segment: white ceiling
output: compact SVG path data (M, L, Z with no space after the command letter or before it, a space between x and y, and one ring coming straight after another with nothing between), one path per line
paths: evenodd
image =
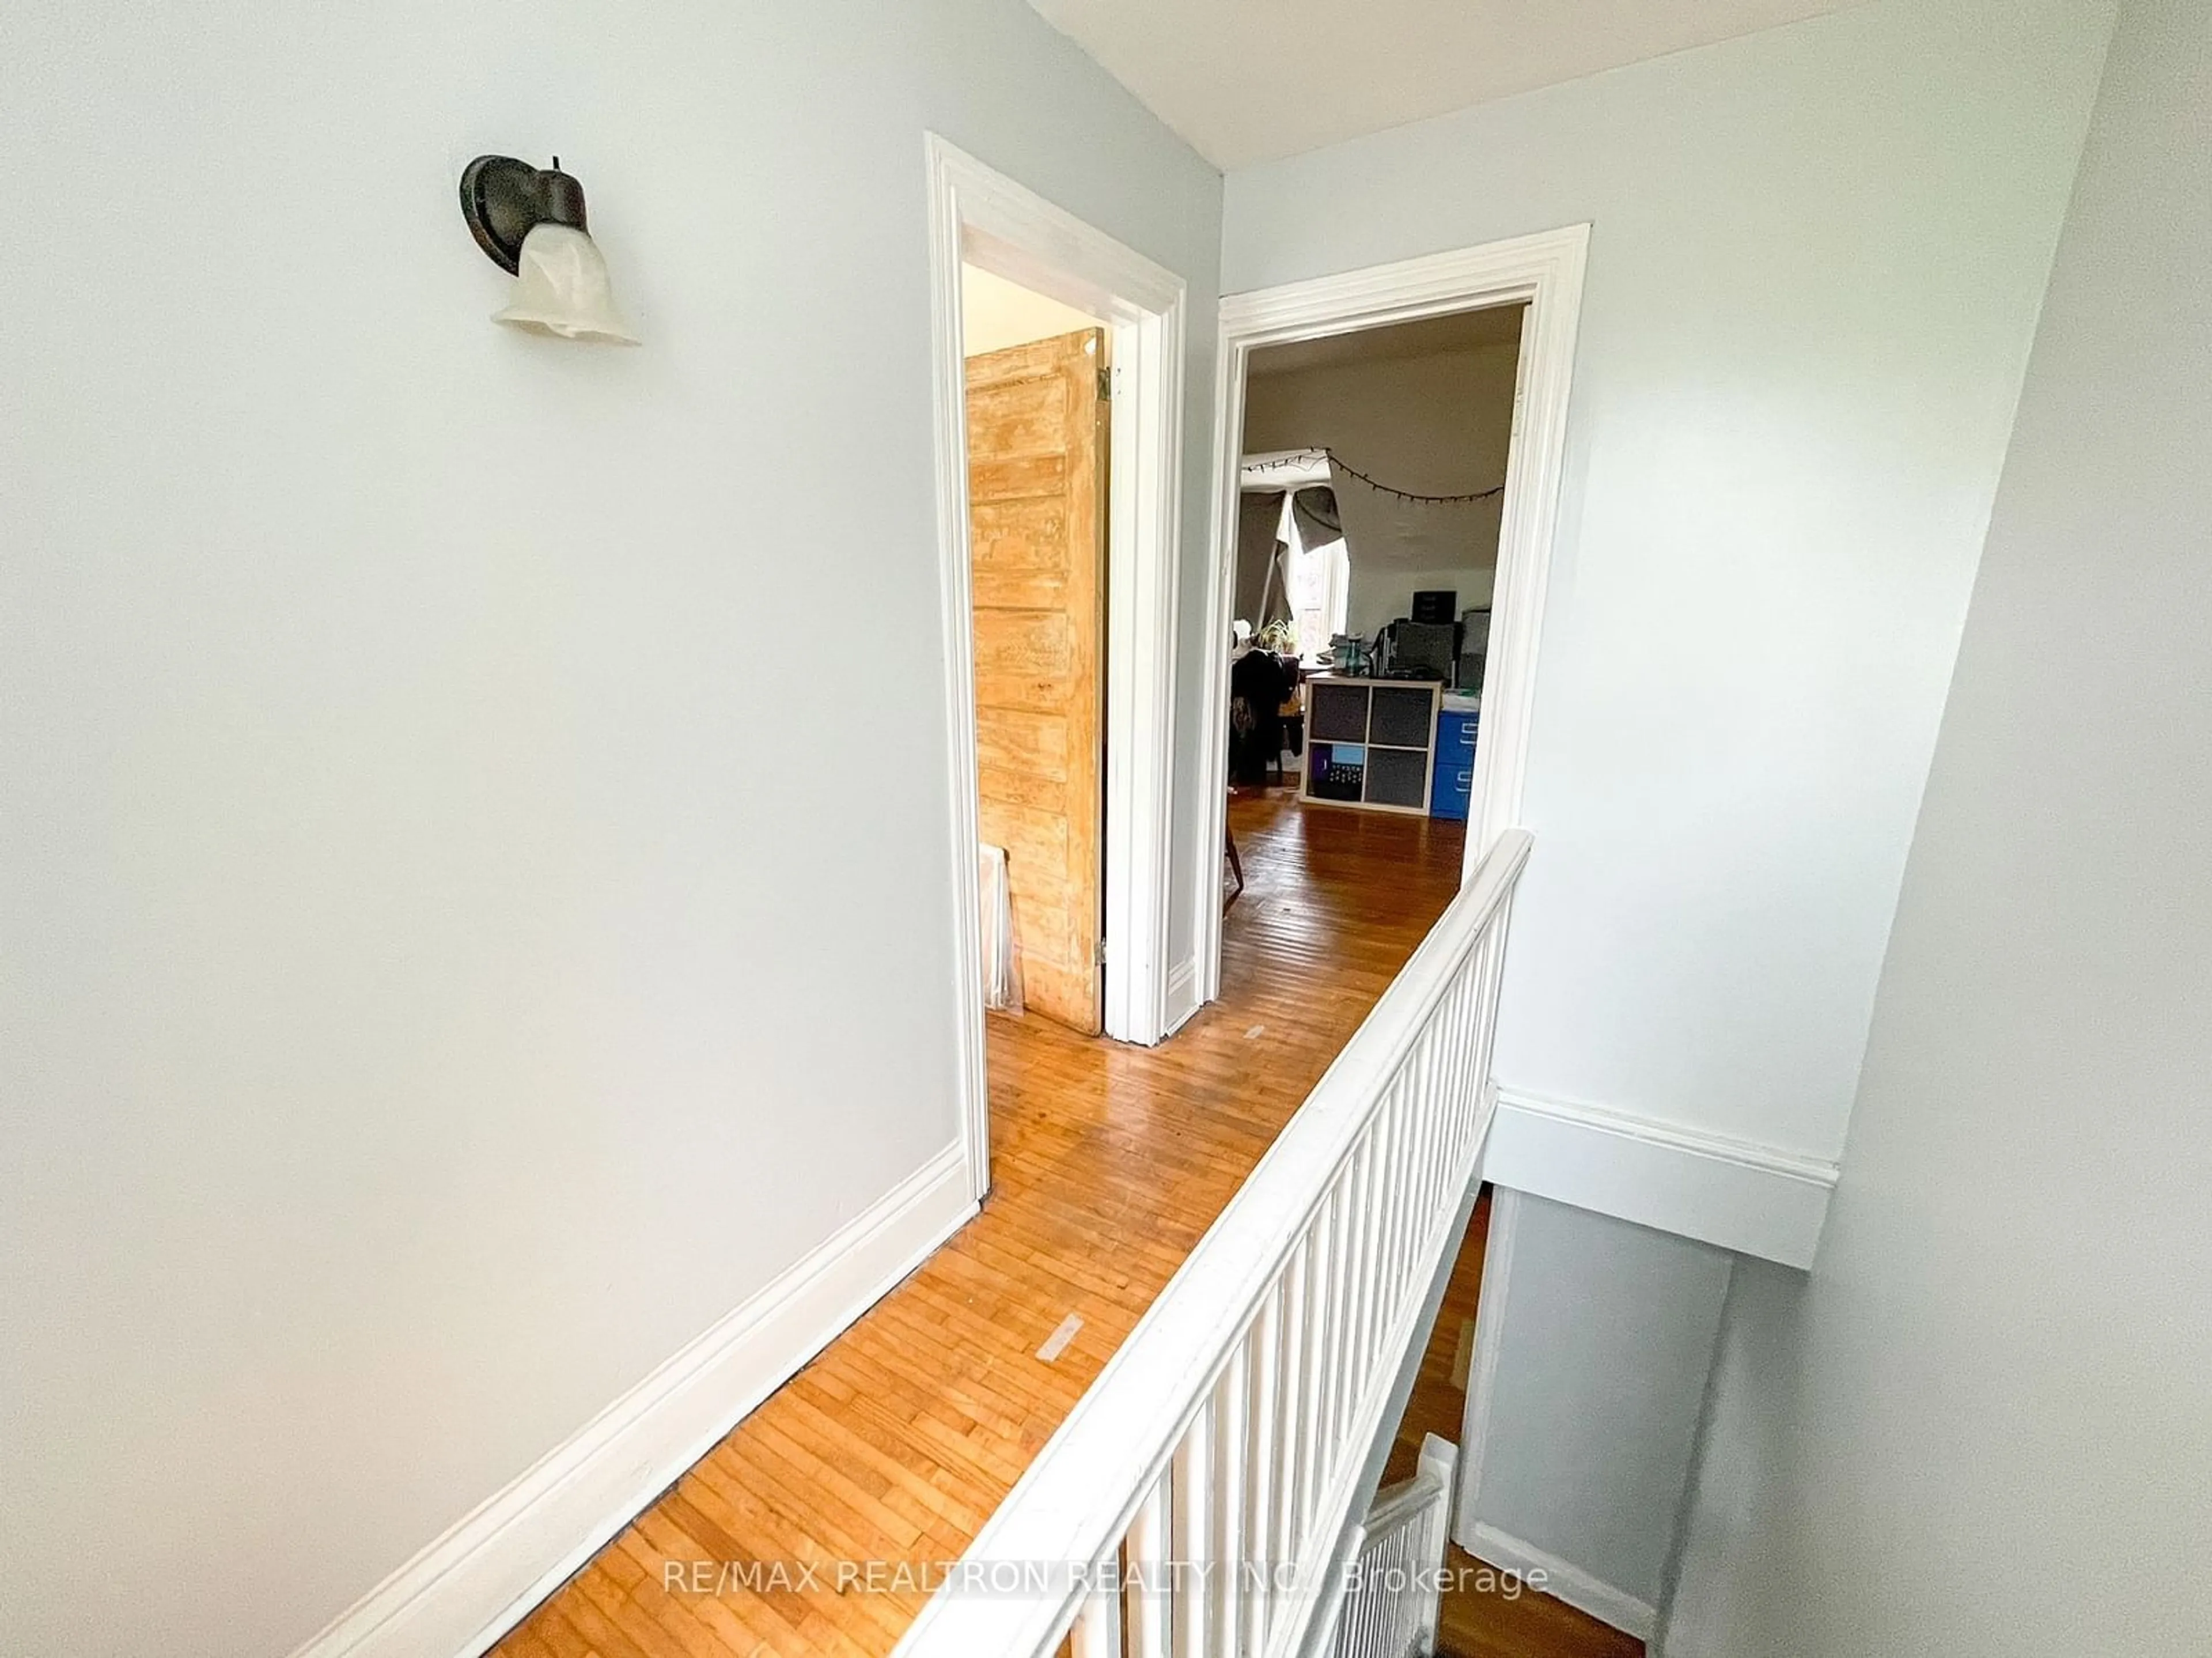
M1073 39L1200 153L1224 170L1285 156L1468 106L1838 9L1857 0L1556 0L1542 5L1518 0L1030 0L1036 11Z
M1077 331L1103 326L1101 320L973 264L963 264L963 355L973 356Z
M1250 353L1247 374L1255 377L1356 362L1421 357L1517 343L1525 306L1514 303L1260 348Z

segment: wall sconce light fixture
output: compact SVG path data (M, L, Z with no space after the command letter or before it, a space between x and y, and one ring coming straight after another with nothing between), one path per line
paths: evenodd
M615 304L604 258L587 233L583 189L575 179L560 170L557 156L551 169L541 170L514 158L485 155L471 162L461 175L459 191L463 215L483 252L517 278L508 301L492 319L513 327L568 339L626 345L640 344Z

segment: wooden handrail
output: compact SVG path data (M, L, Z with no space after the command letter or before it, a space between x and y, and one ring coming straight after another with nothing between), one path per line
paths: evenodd
M1080 1654L1155 1655L1171 1620L1192 1655L1243 1648L1278 1652L1311 1619L1313 1597L1278 1594L1264 1572L1318 1579L1395 1374L1474 1169L1493 1098L1488 1071L1507 916L1533 838L1517 829L1500 837L1257 1166L979 1534L951 1582L933 1599L898 1645L899 1658L1047 1658L1073 1626ZM1115 1568L1198 1556L1230 1569L1180 1593L1101 1588ZM1240 1588L1238 1569L1255 1565L1264 1574Z

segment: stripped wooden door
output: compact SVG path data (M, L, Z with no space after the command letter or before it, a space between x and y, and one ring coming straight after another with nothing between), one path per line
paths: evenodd
M968 358L966 364L980 823L983 841L1006 847L1015 931L1027 1007L1088 1034L1101 1030L1103 587L1106 404L1103 397L1103 332L1091 329Z

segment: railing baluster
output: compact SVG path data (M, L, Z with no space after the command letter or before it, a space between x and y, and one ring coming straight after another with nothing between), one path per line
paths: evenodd
M1310 1481L1316 1341L1310 1315L1316 1233L1310 1233L1290 1262L1284 1326L1284 1366L1285 1397L1283 1433L1288 1453L1289 1476L1282 1494L1283 1520L1280 1535L1286 1555L1294 1553L1300 1545L1305 1501Z
M1377 1320L1382 1288L1378 1259L1379 1228L1383 1201L1382 1154L1375 1122L1370 1122L1361 1179L1362 1197L1358 1261L1362 1291L1352 1343L1355 1363L1347 1391L1347 1409L1339 1429L1340 1436L1348 1436L1367 1394L1373 1354L1373 1333Z
M1504 953L1504 928L1510 918L1510 909L1500 913L1497 928L1484 938L1479 947L1483 997L1483 1017L1477 1049L1479 1060L1478 1102L1480 1085L1487 1081L1493 1048L1498 1007L1500 1003Z
M1434 1108L1438 1082L1446 1061L1441 1042L1443 1031L1432 1025L1430 1040L1422 1050L1416 1085L1410 1101L1407 1148L1403 1181L1407 1194L1407 1213L1401 1245L1403 1266L1409 1275L1420 1268L1436 1204L1435 1181L1437 1146L1435 1139Z
M1216 1390L1216 1560L1218 1565L1213 1638L1221 1658L1236 1658L1241 1629L1240 1612L1244 1590L1239 1569L1246 1557L1245 1542L1249 1531L1245 1508L1251 1447L1249 1415L1252 1339L1249 1331L1239 1343Z
M1170 1567L1173 1553L1171 1534L1171 1473L1164 1471L1137 1509L1126 1539L1125 1560L1130 1582L1127 1625L1128 1658L1173 1658L1172 1621L1176 1594Z
M1326 1199L1310 1266L1307 1309L1311 1333L1308 1341L1310 1385L1304 1413L1310 1460L1304 1491L1300 1533L1301 1548L1306 1546L1319 1494L1334 1474L1330 1461L1334 1351L1341 1331L1336 1303L1340 1291L1342 1236L1340 1183Z
M1455 1170L1463 1139L1459 1131L1459 1103L1474 1064L1474 1029L1470 1015L1472 981L1463 965L1439 1013L1443 1058L1430 1094L1431 1131L1433 1142L1427 1154L1430 1169L1427 1183L1431 1210L1456 1203L1461 1194L1446 1189Z
M1118 1593L1103 1587L1091 1591L1073 1631L1074 1658L1124 1658L1121 1598Z
M1371 1130L1361 1144L1350 1186L1345 1270L1350 1291L1346 1299L1336 1414L1331 1427L1332 1443L1340 1450L1358 1408L1365 1366L1364 1338L1372 1291L1369 1272L1370 1239L1375 1208L1373 1180L1376 1165Z
M1385 1245L1382 1260L1388 1290L1384 1303L1380 1333L1384 1335L1395 1329L1404 1308L1408 1291L1407 1242L1419 1186L1413 1173L1413 1147L1418 1104L1421 1048L1418 1043L1401 1074L1389 1125L1390 1151L1388 1167Z
M1297 1504L1292 1512L1293 1540L1302 1547L1312 1490L1322 1475L1316 1462L1322 1439L1321 1424L1325 1406L1328 1281L1328 1258L1334 1226L1333 1198L1325 1196L1316 1208L1313 1227L1304 1247L1300 1291L1301 1333L1299 1337L1297 1386L1298 1451Z
M1466 1064L1453 1098L1455 1108L1475 1103L1487 1072L1486 1060L1482 1051L1483 1030L1488 1011L1493 1001L1493 989L1484 970L1481 947L1462 969L1462 1024Z
M1407 1072L1401 1066L1371 1130L1376 1141L1376 1209L1369 1276L1375 1290L1364 1345L1363 1370L1371 1376L1382 1332L1393 1320L1400 1289L1391 1268L1397 1199L1398 1137L1407 1092Z
M1434 1023L1416 1052L1416 1063L1409 1081L1406 1145L1400 1179L1406 1195L1399 1248L1401 1271L1410 1276L1419 1268L1434 1206L1432 1181L1434 1174L1433 1108L1437 1082L1442 1063L1441 1028Z
M1426 1294L1427 1278L1426 1241L1431 1230L1435 1205L1429 1191L1429 1164L1426 1159L1426 1108L1434 1067L1433 1061L1425 1068L1421 1090L1413 1099L1415 1108L1408 1113L1403 1181L1409 1193L1401 1224L1398 1271L1402 1283L1401 1315L1407 1301L1417 1303Z
M1363 1406L1371 1388L1381 1345L1381 1333L1390 1316L1397 1289L1388 1276L1389 1223L1392 1206L1393 1158L1396 1107L1402 1102L1402 1070L1370 1132L1376 1143L1370 1175L1373 1189L1373 1209L1369 1234L1369 1254L1366 1272L1371 1291L1362 1340L1361 1382L1357 1399Z
M1382 1337L1394 1328L1405 1299L1407 1287L1401 1267L1401 1237L1411 1193L1407 1191L1408 1141L1421 1048L1418 1042L1401 1071L1379 1127L1384 1147L1377 1278L1382 1289L1377 1302L1376 1330L1370 1339L1370 1351L1380 1354Z
M1462 969L1460 993L1455 1012L1456 1021L1455 1046L1459 1060L1443 1098L1449 1125L1449 1136L1455 1152L1463 1152L1474 1119L1475 1081L1482 1067L1480 1049L1483 995L1479 962L1472 959Z
M1444 1050L1448 1060L1432 1089L1429 1102L1431 1138L1429 1190L1432 1209L1443 1199L1456 1163L1460 1148L1455 1106L1462 1078L1472 1062L1471 1048L1473 1031L1468 1017L1469 981L1463 965L1455 977L1442 1012Z
M1476 1096L1485 1065L1480 1052L1481 1029L1487 993L1477 963L1472 960L1462 969L1460 1026L1464 1062L1449 1098L1455 1125L1460 1121L1462 1112Z
M1447 1151L1438 1131L1437 1106L1443 1080L1449 1069L1449 1055L1444 1042L1449 1032L1441 1025L1431 1029L1436 1040L1426 1054L1418 1103L1415 1139L1407 1184L1414 1194L1414 1209L1407 1241L1408 1261L1416 1266L1422 1262L1441 1191L1439 1178Z
M1357 1230L1356 1186L1361 1155L1355 1151L1350 1167L1340 1176L1334 1196L1334 1211L1328 1262L1331 1278L1326 1315L1325 1401L1319 1420L1324 1456L1317 1482L1324 1491L1336 1475L1336 1454L1343 1412L1343 1399L1350 1363L1351 1323Z
M1498 911L1495 929L1486 937L1492 950L1492 980L1493 1001L1502 1000L1503 979L1514 907L1510 893ZM1494 1041L1495 1027L1493 1020L1492 1035Z
M1174 1490L1176 1520L1175 1564L1179 1570L1176 1608L1176 1658L1211 1658L1210 1582L1213 1557L1212 1523L1213 1497L1212 1399L1207 1399L1194 1419L1179 1449L1175 1464Z
M1398 1099L1391 1107L1389 1172L1389 1247L1382 1256L1389 1275L1389 1293L1382 1328L1395 1330L1408 1296L1417 1292L1408 1281L1413 1262L1413 1225L1425 1204L1417 1204L1420 1194L1420 1168L1413 1151L1413 1133L1420 1125L1420 1096L1429 1069L1429 1044L1426 1038L1416 1045L1398 1079Z
M1287 1264L1282 1284L1282 1305L1279 1332L1279 1346L1280 1403L1277 1430L1282 1455L1274 1489L1274 1535L1277 1560L1287 1559L1296 1549L1302 1488L1301 1461L1306 1436L1301 1432L1306 1333L1304 1311L1306 1264L1310 1248L1310 1234Z
M1257 1655L1261 1650L1273 1582L1267 1575L1280 1553L1279 1487L1287 1460L1281 1437L1281 1310L1287 1296L1287 1283L1279 1281L1263 1304L1249 1346L1252 1356L1249 1406L1253 1453L1248 1485L1248 1558L1260 1565L1260 1576L1243 1591L1244 1618L1239 1644L1243 1651Z

